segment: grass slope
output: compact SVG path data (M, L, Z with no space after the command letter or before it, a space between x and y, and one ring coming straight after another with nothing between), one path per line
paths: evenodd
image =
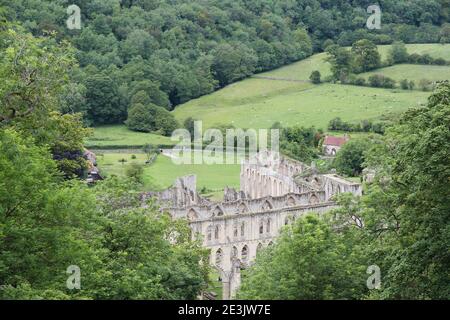
M109 126L95 127L93 136L86 140L85 144L87 148L104 148L127 147L140 147L146 144L161 145L174 145L175 143L170 140L170 137L165 137L157 134L137 132L129 130L125 125L113 125Z
M449 80L450 78L450 66L436 66L404 64L400 64L389 67L383 68L369 72L358 75L367 79L370 76L374 74L381 74L388 77L392 78L398 82L404 79L412 80L416 82L416 84L422 79L432 80L430 81Z
M269 96L265 99L256 99L250 102L238 100L233 88L224 89L218 94L234 97L234 103L230 103L214 94L187 103L177 108L174 113L178 119L182 120L190 116L202 120L205 127L211 127L217 124L231 124L243 128L269 128L275 121L279 121L285 126L299 125L304 126L314 126L325 129L329 121L338 116L347 121L355 121L365 119L375 119L386 113L402 111L425 102L429 94L417 91L390 90L373 88L327 84L315 86L303 84L296 90L292 90L281 95ZM274 83L278 81L269 80L259 80Z

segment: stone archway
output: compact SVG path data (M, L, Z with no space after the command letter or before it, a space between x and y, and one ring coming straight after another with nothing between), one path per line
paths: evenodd
M212 216L213 214L213 217L219 216L223 216L224 214L224 213L221 207L220 206L216 206L213 211Z
M294 198L291 196L289 198L288 196L287 202L287 206L292 207L290 206L295 206L296 202Z
M318 197L314 194L309 198L309 204L314 205L319 203L319 201Z
M223 259L223 252L221 248L220 248L216 251L215 255L215 259L214 262L215 262L215 266L220 267L222 267Z
M267 200L266 199L261 207L262 211L272 210L273 208L273 206L271 202Z
M197 212L193 209L191 209L188 211L187 218L189 221L193 221L198 219L198 215Z

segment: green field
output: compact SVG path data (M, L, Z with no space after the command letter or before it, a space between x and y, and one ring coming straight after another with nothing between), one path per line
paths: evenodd
M325 61L326 55L325 53L319 53L321 54L316 54L308 58L277 69L272 71L267 72L256 75L255 77L270 77L287 79L298 80L308 80L312 72L316 70L320 71L323 78L327 76L331 75L330 68L330 64Z
M383 68L370 72L364 73L357 76L367 78L374 74L381 74L385 76L389 77L397 81L401 81L403 79L413 80L417 84L421 79L425 79L433 81L446 80L450 80L450 66L419 65L405 64L400 64L389 67Z
M175 165L170 158L160 155L153 164L144 166L144 185L147 190L152 189L161 190L170 187L174 182L177 177L193 174L197 174L197 189L200 191L203 187L216 192L210 192L215 198L224 193L220 192L226 186L238 188L240 175L240 165L208 165L204 164L200 165ZM99 168L108 176L114 175L119 176L124 176L127 166L134 162L144 164L146 160L146 155L141 153L135 153L136 159L131 159L132 153L117 153L113 152L103 153L100 151L96 151L98 164ZM118 161L125 158L127 162L123 164Z
M126 125L112 125L110 126L106 126L96 127L94 130L94 134L87 140L85 144L87 148L105 148L128 147L140 147L146 144L161 145L174 145L175 143L170 140L170 137L165 137L160 135L149 133L135 132L127 129Z
M429 93L414 91L392 90L330 84L323 84L316 86L310 86L279 95L268 97L264 99L256 99L251 102L239 101L237 93L228 87L227 93L236 103L228 103L222 99L216 98L214 94L191 101L177 108L174 115L181 121L190 116L202 120L204 127L210 127L216 124L231 124L243 128L268 128L277 120L285 126L299 125L304 126L314 126L325 129L329 121L337 116L348 121L356 121L364 119L375 119L386 113L404 111L409 108L425 103ZM262 81L277 82L270 80L257 80Z
M409 54L413 54L414 53L423 55L424 54L428 54L434 58L442 58L448 60L450 59L450 44L406 44L406 47ZM389 51L390 45L379 45L378 49L382 57L382 59L386 59Z
M286 79L299 80L308 80L311 73L316 70L320 71L322 78L324 78L330 75L330 64L325 61L326 53L319 53L321 54L316 54L308 58L274 70L256 75L255 77L262 77ZM428 54L434 58L443 58L449 60L450 58L450 44L407 44L406 46L409 54L415 53L420 54ZM378 48L383 61L388 57L390 45L379 45Z

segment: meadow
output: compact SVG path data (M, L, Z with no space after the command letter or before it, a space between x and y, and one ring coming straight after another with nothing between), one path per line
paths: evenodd
M421 65L405 64L396 65L379 69L369 72L358 75L360 77L367 78L374 74L381 74L388 77L392 78L398 82L404 79L411 80L415 81L416 86L420 80L425 79L435 81L450 80L450 66ZM415 89L419 89L417 85Z
M198 165L190 164L177 165L168 157L160 154L152 165L145 165L143 177L144 185L144 190L162 190L172 186L177 177L193 174L197 175L197 190L204 188L208 189L207 194L217 197L223 194L222 191L225 186L239 188L240 165L210 165L204 164ZM102 171L108 176L116 175L121 177L125 176L127 167L132 163L138 163L144 165L147 159L145 154L137 152L135 153L103 152L101 150L96 151L98 164ZM125 163L120 162L121 159L126 159ZM133 154L137 159L132 159Z
M131 131L124 125L111 125L107 126L102 126L94 128L94 134L86 140L85 145L88 148L96 148L100 149L105 148L139 148L146 144L161 145L174 145L175 143L170 140L170 137L167 137L156 134Z
M269 96L263 99L255 99L250 102L239 100L238 92L229 87L219 94L229 96L235 103L231 103L226 99L218 99L214 94L191 101L177 108L174 112L178 120L182 121L189 116L203 121L203 127L212 127L218 124L231 124L236 127L247 128L269 128L274 122L278 121L284 126L314 126L318 128L326 129L328 122L335 117L340 117L348 121L356 121L364 119L376 119L383 115L393 112L405 111L409 108L425 103L429 93L417 91L407 91L395 89L383 89L330 84L313 85L301 84L302 88L274 96ZM274 83L278 81L257 79L262 82L267 81ZM245 92L246 100L248 100L248 92Z

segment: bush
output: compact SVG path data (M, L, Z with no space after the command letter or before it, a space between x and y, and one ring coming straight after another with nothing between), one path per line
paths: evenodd
M313 84L320 84L321 82L321 76L320 72L316 70L312 72L309 79L310 79Z
M410 89L409 88L409 83L407 79L404 79L400 81L400 85L401 89L406 90Z
M125 171L126 176L133 179L137 182L142 183L143 179L143 166L137 163L133 162L126 168L126 173Z
M177 128L178 124L174 117L170 112L163 108L152 104L144 105L139 103L134 105L129 109L128 114L128 118L125 123L130 130L138 131L143 132L157 132L163 135L169 135Z
M432 82L430 80L426 79L421 79L419 82L419 86L420 90L424 91L428 91L432 90Z
M366 84L366 80L363 78L358 78L360 77L356 78L355 78L353 82L354 85L361 86L365 86Z
M369 81L369 85L373 87L384 88L394 88L396 83L396 81L388 77L383 76L383 75L376 74L371 76L370 76L368 80Z

